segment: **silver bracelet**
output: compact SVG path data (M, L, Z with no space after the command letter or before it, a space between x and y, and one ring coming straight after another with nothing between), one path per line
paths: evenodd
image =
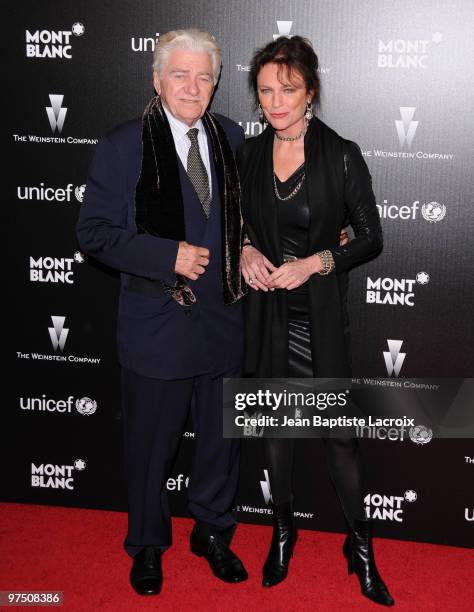
M321 275L327 275L331 273L335 268L335 264L333 256L330 250L324 250L316 253L320 258L322 263L323 269L318 273Z

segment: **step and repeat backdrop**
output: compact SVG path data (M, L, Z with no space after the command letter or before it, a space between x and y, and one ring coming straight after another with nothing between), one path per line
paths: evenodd
M278 36L300 34L311 40L319 56L322 91L319 116L340 134L359 143L371 171L385 238L384 251L377 259L351 272L350 303L355 377L434 377L472 377L474 360L472 320L473 230L472 116L474 85L469 77L473 52L471 3L467 2L351 0L264 0L183 0L178 3L126 0L25 2L12 4L7 32L10 62L4 123L7 157L12 167L6 177L12 295L10 359L12 367L5 414L2 499L10 501L122 510L126 508L121 458L120 372L115 351L115 328L119 281L116 273L84 257L76 243L75 226L84 196L88 168L99 136L120 122L140 115L152 94L152 52L159 34L175 28L200 27L214 34L223 48L223 71L212 108L239 122L250 137L262 131L246 85L249 63L254 50ZM438 439L428 430L374 427L360 430L366 476L366 505L380 536L472 547L474 540L474 447L471 439ZM326 470L326 460L320 439L299 441L295 474L295 508L301 528L344 531L344 520ZM235 510L240 521L270 523L270 491L258 429L249 429L243 444L241 482ZM186 498L194 436L190 421L167 485L175 515L186 515Z

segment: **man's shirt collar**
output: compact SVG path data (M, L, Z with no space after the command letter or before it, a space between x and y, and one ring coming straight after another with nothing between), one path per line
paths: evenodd
M191 129L188 125L174 117L170 111L163 104L163 108L168 119L173 136L176 141L182 139L186 137L187 133ZM201 118L194 124L193 128L197 128L201 131L204 131L204 127Z

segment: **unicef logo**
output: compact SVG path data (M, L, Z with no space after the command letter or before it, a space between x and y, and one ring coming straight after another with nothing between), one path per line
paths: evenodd
M430 279L429 274L425 272L418 272L416 276L416 282L419 284L424 285L428 283Z
M83 202L86 186L84 183L83 185L79 186L76 187L74 191L77 201L81 203Z
M444 217L446 213L446 206L437 202L430 202L422 205L421 212L424 219L430 222L436 222L441 221Z
M411 440L415 443L419 445L423 445L429 443L433 437L433 433L431 429L426 427L423 425L418 425L410 428L409 431L409 436Z
M84 254L79 251L75 251L73 257L75 262L78 263L84 263L85 259Z
M404 495L405 500L409 502L415 502L417 499L417 493L413 490L407 490Z
M82 36L85 32L85 27L82 23L78 22L75 22L72 27L71 30L74 35L78 37Z
M83 471L86 467L86 462L82 459L78 459L76 460L75 460L73 465L75 469L79 471Z
M79 413L83 415L91 415L95 413L97 408L97 402L88 397L84 397L77 400L76 403L76 408Z

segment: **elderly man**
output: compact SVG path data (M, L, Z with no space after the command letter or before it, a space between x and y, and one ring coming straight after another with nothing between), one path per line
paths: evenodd
M244 138L242 129L228 118L206 112L221 69L221 52L212 35L196 30L178 30L162 35L155 49L153 78L156 92L142 118L119 125L100 140L91 168L77 230L80 247L99 261L122 272L118 326L118 350L121 364L126 477L128 490L128 531L124 546L133 559L130 580L137 594L159 594L162 584L161 555L171 544L171 524L166 484L190 408L196 434L191 477L188 490L189 511L196 521L191 536L191 552L206 558L215 576L230 583L247 579L245 568L229 546L236 523L231 512L238 483L239 441L222 438L222 377L239 376L242 349L241 276L239 268L242 237L239 187L234 154Z

